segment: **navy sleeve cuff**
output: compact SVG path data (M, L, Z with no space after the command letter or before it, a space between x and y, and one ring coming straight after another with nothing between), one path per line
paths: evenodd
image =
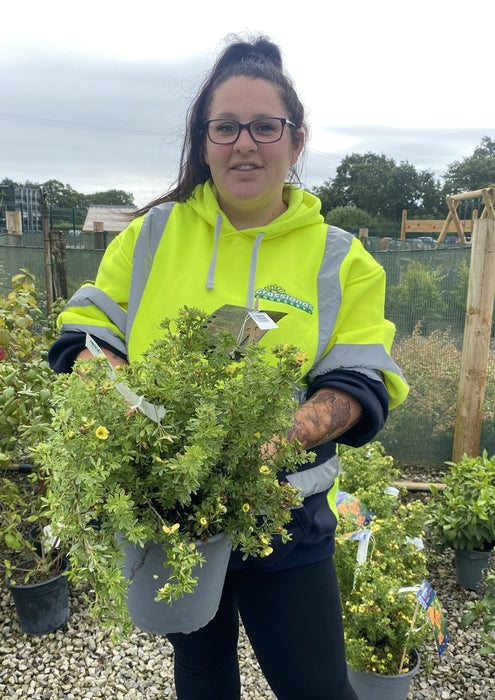
M361 404L362 412L360 420L346 432L338 437L334 441L354 447L359 447L374 439L385 424L388 415L389 395L383 383L372 379L362 373L344 370L339 370L328 373L315 378L308 388L307 397L308 399L320 389L324 387L339 389L354 397Z
M48 361L51 368L58 373L66 373L70 372L78 355L85 347L85 334L81 332L65 332L51 346L48 353ZM102 347L111 350L121 358L126 359L124 355L109 344L98 338L98 344Z

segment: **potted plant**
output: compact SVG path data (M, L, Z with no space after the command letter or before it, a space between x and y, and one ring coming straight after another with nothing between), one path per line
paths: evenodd
M465 455L458 463L448 462L450 469L444 476L444 490L432 485L431 490L434 497L431 502L430 519L434 539L438 549L452 548L455 552L456 574L458 584L467 589L475 590L481 578L482 572L488 565L489 552L495 547L495 456L489 458L485 450L481 456L472 457Z
M340 487L348 494L355 489L360 508L347 508L346 515L340 515L335 560L342 601L346 654L351 682L360 698L368 700L391 698L398 700L406 698L413 675L419 668L419 650L428 632L424 624L425 619L418 623L418 614L424 618L424 612L419 612L415 591L426 577L426 561L421 540L426 518L426 509L420 501L409 503L401 502L399 490L393 490L393 483L397 476L392 458L386 455L380 443L376 443L357 449L343 447L339 454L342 464ZM356 531L368 539L368 555L357 557ZM356 514L367 511L370 503L368 523L360 530L356 525Z
M470 600L465 604L468 611L463 617L460 624L465 627L471 624L481 617L483 629L480 633L485 645L479 651L480 654L491 654L495 653L495 551L494 549L489 558L488 567L483 571L481 581L478 587L478 591L481 597L476 600Z
M6 572L5 581L12 594L21 628L26 633L36 635L47 634L66 624L69 614L67 578L63 574L67 571L68 563L61 549L50 535L48 522L43 513L42 498L41 491L37 492L38 475L34 473L28 477L32 483L32 488L21 486L10 477L3 477L0 481L0 540L8 552L2 562Z
M300 504L299 492L279 475L293 471L308 457L299 444L286 441L295 408L294 392L305 355L292 346L277 346L268 360L261 345L250 344L242 356L230 334L210 332L204 312L185 308L177 319L162 322L163 336L148 349L141 360L117 368L113 378L104 356L77 364L75 373L59 376L53 387L54 416L47 439L36 447L34 457L46 475L46 502L54 532L67 548L71 567L68 578L77 586L89 584L95 593L90 608L93 615L122 635L132 627L126 603L147 600L153 611L130 610L137 624L165 633L169 631L166 609L174 609L181 597L193 595L209 557L209 540L223 533L228 539L225 567L231 547L239 547L245 556L270 556L274 538L289 540L290 509ZM133 598L134 573L142 571L144 562L151 564L145 595L142 580ZM270 458L263 447L274 438L281 446ZM151 615L156 624L147 626Z
M24 269L12 278L12 289L5 300L0 303L0 466L9 466L22 461L28 457L31 444L41 437L44 427L50 418L50 385L54 375L46 360L47 351L53 337L55 325L53 317L44 320L37 301L34 276ZM23 434L29 429L29 439Z

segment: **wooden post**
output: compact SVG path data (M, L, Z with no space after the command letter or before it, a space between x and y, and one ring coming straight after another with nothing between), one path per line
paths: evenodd
M95 249L105 249L104 240L104 222L94 221L93 224L93 229L95 234L94 241L94 245Z
M361 242L364 248L367 249L368 237L369 229L367 228L359 228L359 239Z
M479 218L474 223L474 229L471 240L471 260L465 326L452 458L455 463L465 455L475 456L479 455L482 416L485 393L487 369L495 292L495 219Z
M52 231L50 234L50 243L52 258L52 272L53 294L53 299L62 299L66 300L68 298L67 283L66 254L65 235L63 231Z
M43 194L41 214L44 250L45 276L47 313L50 314L53 301L52 272L50 239L49 228L49 213L48 206L46 202L46 194Z
M401 226L401 230L400 237L401 241L404 242L406 238L407 220L407 210L405 209L403 210L402 211Z

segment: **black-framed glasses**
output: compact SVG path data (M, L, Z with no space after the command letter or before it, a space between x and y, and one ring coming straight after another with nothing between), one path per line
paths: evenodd
M293 122L284 118L269 117L265 118L259 118L247 123L243 124L231 119L213 119L204 122L208 137L212 143L222 145L230 145L235 143L239 137L243 129L247 130L251 138L257 143L273 143L279 141L282 137L285 125L296 126Z

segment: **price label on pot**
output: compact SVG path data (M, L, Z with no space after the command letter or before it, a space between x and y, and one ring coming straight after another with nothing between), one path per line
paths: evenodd
M437 597L434 591L428 582L424 579L416 595L417 600L425 610L433 629L438 652L440 656L443 652L449 639L449 634L447 630L445 618L441 607Z

